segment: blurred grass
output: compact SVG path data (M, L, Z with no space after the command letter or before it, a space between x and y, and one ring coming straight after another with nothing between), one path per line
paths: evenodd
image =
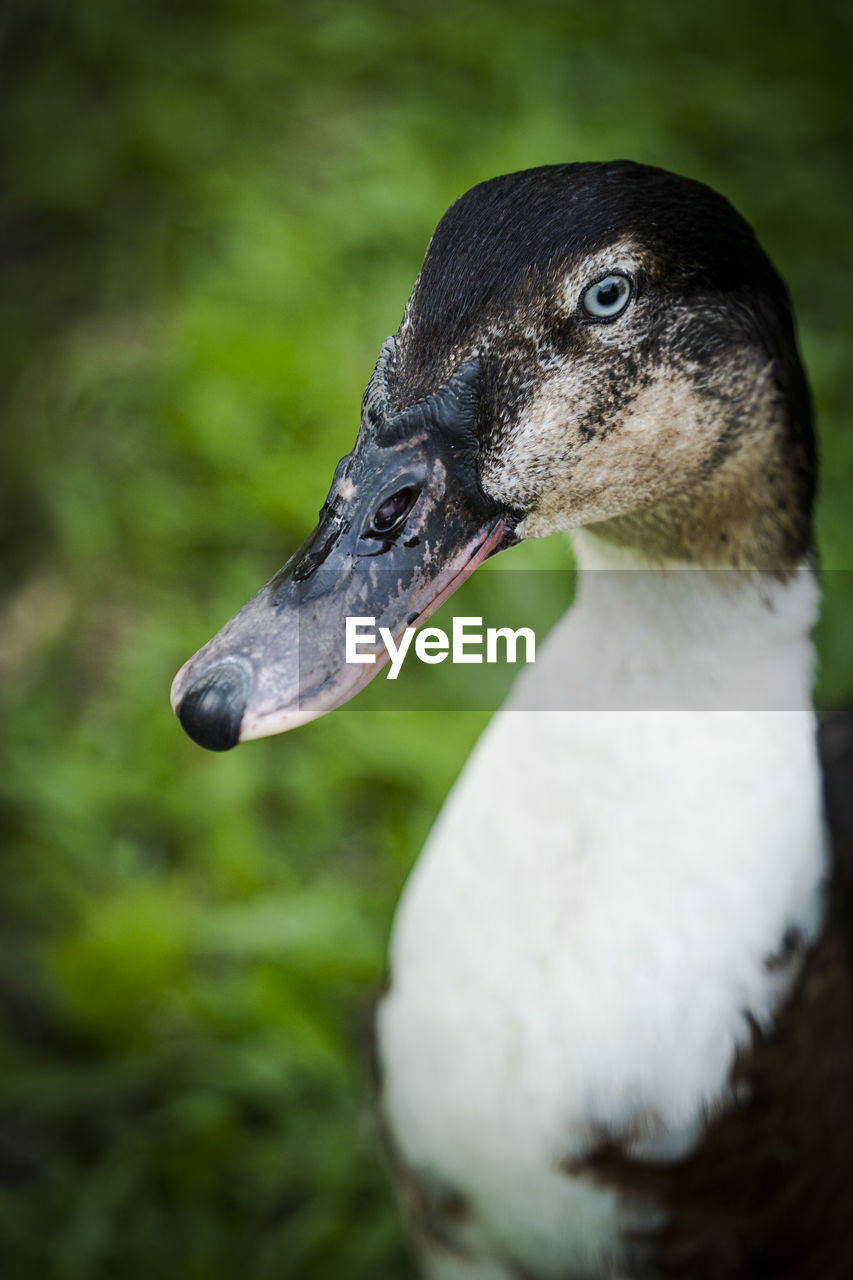
M455 196L486 176L546 162L631 155L719 186L752 221L792 288L818 406L824 457L819 534L826 574L820 695L825 703L850 695L852 442L846 427L851 333L850 6L845 3L626 3L436 3L249 0L117 5L108 1L8 0L0 17L0 211L2 424L0 665L4 878L0 915L0 1107L0 1260L3 1276L71 1280L113 1276L393 1278L408 1273L369 1121L366 1029L395 898L441 800L486 716L354 710L221 758L199 752L173 722L166 696L173 671L282 562L311 526L334 465L356 432L359 399L382 339L395 329L434 223ZM565 564L563 549L549 545L518 549L523 564Z

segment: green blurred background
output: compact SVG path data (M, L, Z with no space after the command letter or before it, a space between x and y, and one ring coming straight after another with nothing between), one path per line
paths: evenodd
M390 686L377 681L372 703L219 758L193 747L171 716L167 695L173 672L282 562L311 526L338 457L352 445L361 393L382 339L396 328L434 223L458 193L496 173L548 162L627 156L682 171L722 189L753 223L792 288L818 406L824 457L819 533L827 583L819 693L824 705L849 696L853 603L849 586L853 445L846 429L851 337L850 3L552 2L353 2L7 0L0 14L0 207L3 538L0 673L2 763L0 1268L4 1277L396 1278L409 1273L369 1117L368 1028L394 902L440 803L486 715L390 711ZM566 550L553 542L515 552L521 564L566 564Z

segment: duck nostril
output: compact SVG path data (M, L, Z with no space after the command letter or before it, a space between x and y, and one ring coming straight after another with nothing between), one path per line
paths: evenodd
M250 687L249 675L241 668L231 662L213 668L201 676L186 692L176 711L182 726L190 738L199 745L213 751L228 750L237 744L243 715L247 704Z
M411 486L406 486L389 497L383 502L374 514L372 522L372 530L377 533L384 533L391 530L409 510L413 504L416 494Z

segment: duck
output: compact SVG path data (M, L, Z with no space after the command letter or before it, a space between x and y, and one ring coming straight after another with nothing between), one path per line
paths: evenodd
M344 661L345 619L369 615L395 635L424 622L483 561L529 538L568 534L579 566L577 594L482 735L446 802L405 889L393 923L388 984L376 1014L379 1123L422 1276L432 1280L822 1279L853 1277L853 984L851 914L853 723L843 715L820 727L812 701L819 585L813 530L816 450L811 400L787 289L749 225L724 197L700 182L630 160L550 165L492 178L464 193L438 222L397 333L385 342L364 395L356 446L338 465L316 529L282 569L176 675L171 699L185 731L213 751L299 726L352 698L383 667L386 651L358 664Z

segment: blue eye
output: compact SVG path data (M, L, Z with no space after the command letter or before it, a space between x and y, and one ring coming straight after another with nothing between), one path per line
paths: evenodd
M632 284L629 278L620 274L610 274L592 285L582 294L580 306L582 314L588 318L604 320L613 319L624 311L632 295Z

